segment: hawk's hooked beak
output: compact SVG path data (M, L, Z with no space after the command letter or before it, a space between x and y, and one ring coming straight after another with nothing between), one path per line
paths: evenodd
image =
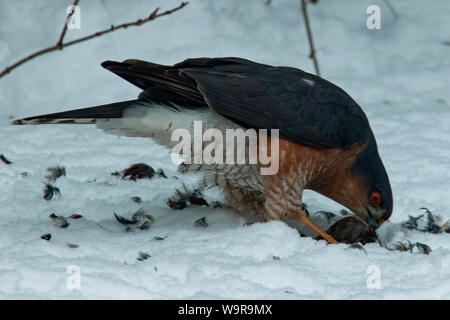
M384 219L376 220L369 215L368 221L367 222L370 227L374 229L377 229L384 221Z
M385 215L386 211L384 209L374 208L369 206L367 209L367 214L368 218L367 221L368 225L374 229L376 229L382 225L385 221Z

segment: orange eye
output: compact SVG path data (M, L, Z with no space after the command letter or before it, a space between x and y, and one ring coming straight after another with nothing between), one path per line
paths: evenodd
M370 194L370 201L373 206L378 207L381 202L381 196L379 192L375 191Z

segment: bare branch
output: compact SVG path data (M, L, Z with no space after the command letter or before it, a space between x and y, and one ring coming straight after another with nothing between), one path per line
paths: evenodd
M52 46L46 48L35 52L31 54L11 65L7 67L0 72L0 79L6 75L16 68L25 63L37 57L50 52L58 50L88 40L92 39L117 30L121 29L125 29L131 26L140 26L148 22L156 19L163 16L168 15L185 7L189 2L182 2L180 5L172 9L159 13L159 8L155 9L147 18L141 19L131 22L121 24L116 26L112 25L110 28L100 31L94 33L90 35L80 38L64 43L63 40L67 29L67 25L68 21L73 14L73 10L69 14L67 18L65 23L64 28L56 44ZM79 0L75 0L74 3L78 3Z
M310 54L309 56L313 61L317 77L318 76L320 76L320 73L314 45L310 26L309 19L307 11L307 5L306 0L301 0L302 9L303 17L304 15L305 26L309 42L310 48Z

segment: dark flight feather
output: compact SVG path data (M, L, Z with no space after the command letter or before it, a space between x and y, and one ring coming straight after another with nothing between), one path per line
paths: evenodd
M173 66L164 66L138 60L127 60L122 63L107 61L101 65L132 83L144 89L164 88L168 99L158 96L159 100L173 101L178 100L178 104L184 107L209 107L224 116L247 128L264 129L279 129L281 137L297 143L318 148L345 148L357 143L363 144L374 141L366 116L357 103L340 88L321 78L298 69L286 67L275 67L238 58L208 58L188 59ZM144 95L151 101L155 96L144 91Z
M95 107L27 118L15 121L14 124L41 123L53 123L47 119L79 119L118 118L129 105L147 101L171 107L178 106L191 109L207 107L245 127L259 129L280 129L280 137L300 144L318 148L346 148L356 144L375 143L367 118L357 103L340 88L321 78L298 69L286 67L277 67L257 63L244 59L229 57L231 58L208 58L188 59L173 66L166 66L139 60L128 59L123 62L105 61L102 66L143 90L138 99ZM93 123L89 122L73 121L68 123Z

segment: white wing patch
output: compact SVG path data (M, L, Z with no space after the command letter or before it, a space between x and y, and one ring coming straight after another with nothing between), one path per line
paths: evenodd
M168 107L149 104L149 106L135 105L125 110L122 118L114 119L96 119L96 126L107 133L122 136L150 138L159 144L171 148L179 142L171 140L172 132L177 129L187 129L193 136L193 121L202 121L203 126L203 130L216 127L221 127L221 123L226 119L215 112L207 108L195 110L178 107L179 111L167 108Z

